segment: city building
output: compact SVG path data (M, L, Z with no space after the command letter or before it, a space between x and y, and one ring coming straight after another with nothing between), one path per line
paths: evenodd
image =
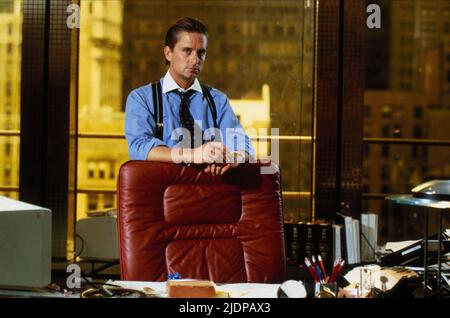
M21 65L22 31L22 6L20 0L13 0L15 1L0 2L0 58L2 71L0 73L0 130L9 131L18 131L20 127L20 111ZM19 182L19 140L18 136L0 136L0 185L12 187L16 187ZM0 191L0 195L7 195L14 198L18 197L18 192Z

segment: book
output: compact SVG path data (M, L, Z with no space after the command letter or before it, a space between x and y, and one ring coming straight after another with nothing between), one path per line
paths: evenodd
M333 258L333 234L332 225L329 223L318 223L314 229L315 230L314 241L315 242L314 255L320 255L324 264L327 268L332 267L334 259Z
M302 246L302 261L306 257L310 258L311 260L311 256L317 253L318 247L318 242L317 240L318 236L317 229L317 225L309 222L307 223L302 222L299 225L301 229L302 237L301 248Z
M373 259L375 259L375 250L377 249L378 241L378 215L373 213L369 213L369 241L371 245L374 248L371 250L372 256L373 254Z
M298 265L304 262L305 257L311 258L314 255L321 255L323 261L325 266L331 266L333 262L333 236L331 223L312 223L301 222L299 223L284 223L286 254L288 264L294 265Z
M301 245L301 241L300 237L301 235L299 225L295 223L285 223L284 226L285 238L285 242L286 256L288 264L298 265L302 259L301 258L302 251Z
M354 247L355 247L354 238L354 229L353 225L352 218L348 216L344 216L344 221L345 239L346 245L345 243L347 259L347 264L352 264L356 263L356 257Z
M359 220L355 219L352 219L353 231L353 238L354 258L355 263L360 263L361 261L360 242L360 224Z
M361 216L361 261L373 261L375 258L375 251L377 246L378 222L378 215L371 213L362 213Z
M337 224L333 224L332 226L333 240L333 261L343 257L342 254L341 242L342 238L341 232L342 226Z

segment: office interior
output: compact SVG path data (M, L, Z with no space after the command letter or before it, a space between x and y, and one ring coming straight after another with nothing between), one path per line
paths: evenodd
M450 180L450 1L396 0L252 0L227 1L181 0L0 0L0 195L50 209L52 213L52 275L64 284L67 266L75 262L88 274L98 279L120 279L119 248L114 226L119 169L129 158L124 132L125 102L130 90L160 79L166 72L162 51L166 29L181 16L194 16L208 25L209 45L201 80L226 93L233 109L251 138L259 159L271 156L280 167L284 223L343 223L342 214L359 220L362 213L376 214L378 219L377 247L395 241L415 240L423 237L423 222L425 210L396 204L386 199L389 195L410 194L413 188L428 180ZM101 248L83 257L89 242L76 229L98 216L110 218L94 229L101 239ZM286 259L287 278L301 279L303 273ZM429 234L438 234L438 216L430 213ZM443 215L443 228L450 228L448 218Z

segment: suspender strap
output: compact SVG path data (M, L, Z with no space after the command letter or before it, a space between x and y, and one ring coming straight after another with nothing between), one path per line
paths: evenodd
M156 124L156 129L155 134L156 138L163 140L163 110L162 91L162 87L160 81L151 84L152 90L152 94L154 109L154 120ZM202 92L206 99L211 112L214 124L214 128L218 128L217 121L217 115L216 106L213 98L212 97L210 92L211 88L207 85L201 83Z
M163 119L162 98L162 90L160 82L159 81L156 83L152 83L152 93L154 109L154 118L156 126L156 129L155 134L156 138L163 140Z
M211 89L212 88L207 85L203 84L201 84L202 91L207 100L209 107L211 111L214 123L214 128L218 128L217 121L217 115L216 106L214 101L212 97L210 91Z

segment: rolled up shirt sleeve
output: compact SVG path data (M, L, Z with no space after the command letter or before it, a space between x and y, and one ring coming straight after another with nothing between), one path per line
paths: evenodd
M224 138L224 143L227 148L231 151L243 151L247 152L250 157L255 158L255 151L252 145L249 137L248 137L230 105L228 98L225 97L223 101L221 106L218 111L218 125Z
M125 136L127 141L130 159L135 160L146 160L151 149L158 146L167 146L162 140L157 138L154 136L156 124L153 116L148 105L147 106L142 96L135 90L129 94L126 102L125 117Z

